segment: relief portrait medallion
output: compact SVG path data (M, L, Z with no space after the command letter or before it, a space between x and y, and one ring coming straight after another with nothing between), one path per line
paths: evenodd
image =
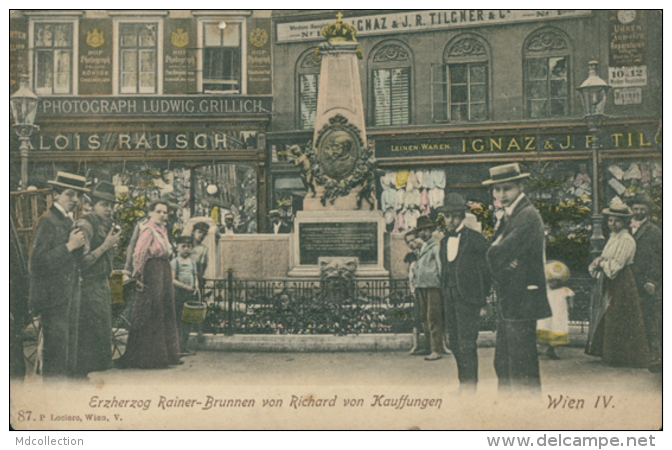
M361 149L357 139L347 130L337 129L328 131L324 135L317 153L319 162L325 175L338 180L342 179L350 175L354 170L357 164Z

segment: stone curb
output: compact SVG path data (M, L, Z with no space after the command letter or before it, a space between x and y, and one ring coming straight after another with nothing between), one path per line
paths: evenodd
M207 351L252 352L366 352L399 351L409 350L412 345L412 334L366 334L341 336L327 335L238 335L230 336L205 334L205 342L198 343L195 334L190 337L190 346L198 350ZM570 341L567 345L571 347L584 347L587 339L587 326L582 332L580 326L570 326ZM496 332L487 331L479 334L478 347L495 347Z

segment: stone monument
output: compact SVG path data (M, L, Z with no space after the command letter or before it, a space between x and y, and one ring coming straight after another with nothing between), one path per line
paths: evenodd
M304 181L310 188L303 204L303 211L299 211L295 219L290 256L292 267L288 276L320 276L318 260L325 264L324 258L357 258L355 275L359 278L378 278L390 275L384 267L385 222L381 212L376 210L376 182L378 171L374 154L367 141L358 64L362 56L361 49L355 39L355 27L342 21L342 14L338 13L336 22L323 28L322 33L326 40L316 51L316 59L321 55L321 68L313 142L306 148L292 150L302 171Z

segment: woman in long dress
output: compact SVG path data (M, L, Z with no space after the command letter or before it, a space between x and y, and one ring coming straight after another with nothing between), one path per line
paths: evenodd
M107 182L101 182L92 191L92 211L81 218L76 224L86 238L83 255L79 261L81 273L81 296L76 368L76 376L85 377L91 372L107 370L112 364L112 338L110 277L113 267L114 250L121 237L121 230L112 226L115 198L114 186Z
M168 215L168 204L161 200L151 202L149 209L149 220L142 224L133 257L133 277L138 280L139 291L136 296L125 354L117 360L118 367L158 368L181 364L178 354L179 350L172 275L172 271L169 261L172 251L164 226Z
M595 259L589 266L590 275L597 278L596 288L592 299L589 337L586 353L595 356L601 356L604 363L613 366L646 367L649 361L649 348L642 311L640 298L630 266L633 262L636 248L636 243L626 227L632 213L626 205L617 205L613 204L602 212L608 216L608 224L611 234L601 256Z

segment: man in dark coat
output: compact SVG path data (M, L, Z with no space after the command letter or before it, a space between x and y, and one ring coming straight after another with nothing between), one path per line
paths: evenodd
M633 219L631 225L631 231L637 245L632 270L641 300L643 313L650 346L652 361L650 368L651 372L662 371L662 269L663 265L662 256L662 232L660 228L651 222L649 217L650 211L650 203L648 197L644 194L637 194L630 203L633 214Z
M491 283L490 275L485 256L488 249L488 243L480 233L465 227L464 222L467 205L460 195L452 193L447 196L444 206L441 211L444 215L446 223L446 233L439 247L442 271L442 291L444 306L444 321L449 337L449 344L457 363L460 392L472 393L476 391L478 379L478 365L477 342L479 332L480 312L481 308L486 305L486 297L489 292Z
M495 233L486 257L496 285L498 313L495 365L500 391L508 391L512 389L523 389L533 392L540 392L541 386L536 341L536 320L552 316L547 296L544 266L544 227L541 217L523 191L525 178L529 177L529 173L522 173L518 162L494 167L490 169L490 179L485 181L484 185L493 186L493 195L501 204L505 212Z
M112 183L102 181L95 186L91 194L92 202L92 211L81 218L76 225L86 236L86 243L83 247L82 257L77 260L81 275L81 297L78 330L77 360L76 377L86 378L90 372L107 370L112 365L112 317L110 279L116 247L121 237L121 229L117 226L113 227L113 215L116 202L115 188Z
M55 181L49 181L54 190L54 204L48 212L41 217L36 228L30 262L30 305L34 312L39 314L44 338L42 368L44 377L65 377L74 376L75 369L77 338L77 327L79 315L79 273L76 264L81 248L86 242L85 236L79 228L73 228L74 222L69 214L76 209L82 192L91 192L86 187L86 178L63 172L59 172Z
M291 232L291 227L282 220L279 210L272 210L268 213L269 221L268 232L275 234L286 234Z

